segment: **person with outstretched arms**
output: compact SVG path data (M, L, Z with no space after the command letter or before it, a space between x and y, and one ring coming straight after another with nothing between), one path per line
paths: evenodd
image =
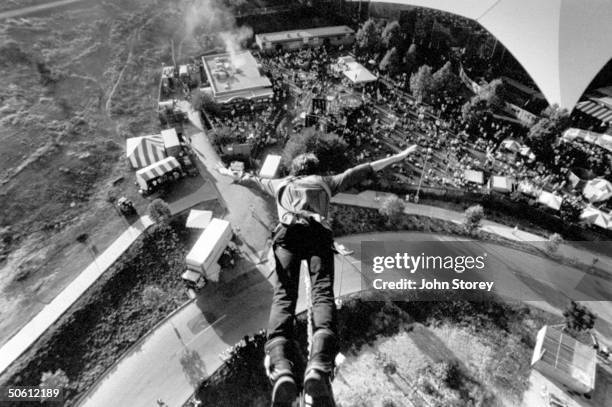
M272 404L290 403L296 399L297 391L293 369L296 352L294 341L294 322L299 283L300 265L303 259L307 262L312 285L313 342L304 377L304 392L314 397L332 396L330 379L337 350L336 327L336 313L333 290L334 272L333 240L331 226L328 218L331 197L350 188L390 165L402 161L418 147L414 145L397 154L369 163L361 164L335 175L320 175L318 158L312 153L299 154L291 163L289 176L278 179L261 178L250 174L234 175L230 170L220 166L219 173L234 177L234 182L252 188L257 188L274 197L277 207L279 222L273 233L272 245L276 267L273 276L274 293L271 307L265 348L267 373L273 384Z

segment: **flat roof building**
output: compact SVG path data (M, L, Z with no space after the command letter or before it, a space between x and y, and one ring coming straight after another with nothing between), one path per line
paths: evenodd
M287 51L309 46L319 46L323 44L336 45L351 45L355 39L355 31L347 26L331 26L324 27L267 33L255 34L255 41L262 51Z
M204 68L209 79L212 95L216 102L220 104L231 104L240 103L245 101L262 102L272 101L273 93L272 85L269 79L261 74L256 60L250 52L245 51L234 53L227 53L204 56L202 58Z

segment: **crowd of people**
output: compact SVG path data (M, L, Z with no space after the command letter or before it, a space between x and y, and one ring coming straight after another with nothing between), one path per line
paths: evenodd
M349 53L346 49L321 47L256 55L264 71L273 81L276 96L274 103L262 111L240 112L212 119L213 126L229 128L240 143L252 140L261 146L277 143L281 145L304 127L306 114L315 114L318 124L342 137L348 144L347 154L355 164L386 156L416 142L425 153L385 171L381 179L385 186L398 187L408 183L437 188L446 188L487 192L486 185L472 183L464 177L466 169L482 171L486 178L491 175L506 176L516 183L529 183L536 190L547 190L574 200L579 199L582 191L573 190L567 181L568 174L575 162L574 154L560 146L557 156L558 165L545 166L529 152L508 151L503 148L502 141L508 139L523 140L527 132L525 127L489 113L484 115L475 123L466 123L461 114L461 107L467 96L444 93L435 96L431 104L420 103L410 94L409 77L406 73L394 76L379 73L379 81L357 88L350 87L333 68L339 57ZM322 111L313 108L313 99L326 98L329 106L338 94L350 94L360 101L359 106L342 106ZM596 168L598 162L605 162L605 153L595 146L583 145L586 158L579 163L605 172L605 168ZM356 58L365 66L371 66L365 56Z

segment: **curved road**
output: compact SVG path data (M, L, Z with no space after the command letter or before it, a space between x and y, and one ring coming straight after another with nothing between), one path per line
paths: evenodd
M150 407L160 398L171 406L180 406L190 397L199 382L222 365L220 354L243 337L266 326L272 289L267 277L269 271L264 265L233 281L227 292L212 285L206 287L198 300L181 310L146 339L142 345L124 358L82 401L82 406L101 407L115 404ZM543 299L532 304L555 313L560 313L571 297L589 298L590 293L597 300L597 289L612 293L612 284L584 274L573 268L562 266L549 260L488 243L471 242L468 251L477 254L488 252L489 280L512 287L526 297L533 295ZM401 232L349 236L337 240L355 253L347 257L336 256L335 295L345 295L362 289L360 256L361 240L421 242L426 241L453 241L457 239L432 234ZM589 305L599 316L597 328L605 336L612 336L612 309L609 302L594 302ZM305 310L303 286L301 279L299 310ZM549 284L554 280L555 286Z
M60 1L55 1L37 5L11 10L0 12L0 20L3 19L12 18L32 14L71 4L84 1L85 0L58 0Z

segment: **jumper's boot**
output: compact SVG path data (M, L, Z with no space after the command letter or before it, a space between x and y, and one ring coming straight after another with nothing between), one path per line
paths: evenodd
M268 341L265 346L265 350L266 356L264 362L267 374L273 385L272 396L272 405L281 405L291 403L297 398L297 388L292 370L293 364L291 361L294 353L292 350L293 344L285 338L281 337L276 337Z
M319 398L324 397L333 398L331 386L331 381L333 374L335 357L337 353L337 345L336 338L332 331L325 329L319 329L314 334L312 348L310 355L310 359L307 365L304 380L304 392L314 398Z

